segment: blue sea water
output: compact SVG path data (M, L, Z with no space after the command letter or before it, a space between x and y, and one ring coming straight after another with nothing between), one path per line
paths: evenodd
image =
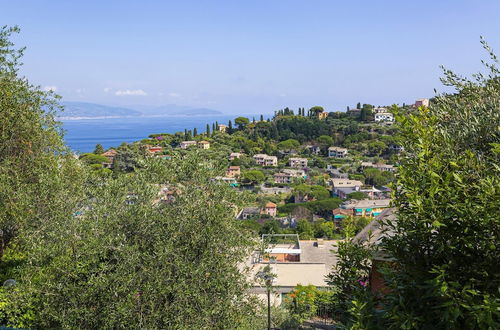
M97 143L102 144L105 149L118 146L123 142L129 143L146 138L151 134L160 133L173 133L195 128L195 126L200 134L206 130L206 123L210 124L210 129L212 129L212 123L217 122L227 124L229 120L234 120L234 116L224 115L218 115L214 116L180 116L158 117L140 117L97 119L67 120L62 120L63 127L65 131L65 140L67 144L73 151L81 153L89 152L93 151Z

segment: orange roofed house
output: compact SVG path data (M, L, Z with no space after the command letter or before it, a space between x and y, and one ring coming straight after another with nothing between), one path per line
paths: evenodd
M270 216L275 217L277 213L277 206L275 203L269 202L268 202L265 206L263 210L262 209L262 214L266 214Z
M240 175L240 166L229 166L226 172L226 177L239 177Z
M153 155L160 154L163 150L163 148L159 146L147 146L147 150L148 154Z
M107 151L101 154L101 155L106 157L108 160L108 162L102 164L104 168L113 168L113 162L115 157L117 153L117 151L113 149L111 149Z

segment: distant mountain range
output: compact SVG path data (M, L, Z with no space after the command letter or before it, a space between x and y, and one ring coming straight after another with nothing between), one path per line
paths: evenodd
M161 106L138 106L122 107L108 106L99 104L83 102L68 102L62 102L65 109L59 116L60 119L88 119L111 118L134 117L138 117L142 116L149 117L172 116L192 116L215 115L223 114L219 111L205 108L197 108L185 106L181 106L173 104Z

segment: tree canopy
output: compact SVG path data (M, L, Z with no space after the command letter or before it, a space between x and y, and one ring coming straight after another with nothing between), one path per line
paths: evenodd
M238 125L238 128L241 129L250 123L249 119L245 117L237 117L235 120L235 124Z

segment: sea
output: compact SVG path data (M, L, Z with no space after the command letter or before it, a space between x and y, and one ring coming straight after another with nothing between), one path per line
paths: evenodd
M147 138L151 134L184 132L184 128L192 130L196 128L199 133L205 132L207 123L212 130L212 123L219 122L227 125L229 120L234 120L235 115L214 115L212 116L178 116L144 117L110 118L88 119L65 119L61 120L65 132L64 137L67 145L76 153L84 153L93 151L97 143L101 144L105 149L118 146L124 142L130 143L136 141Z

